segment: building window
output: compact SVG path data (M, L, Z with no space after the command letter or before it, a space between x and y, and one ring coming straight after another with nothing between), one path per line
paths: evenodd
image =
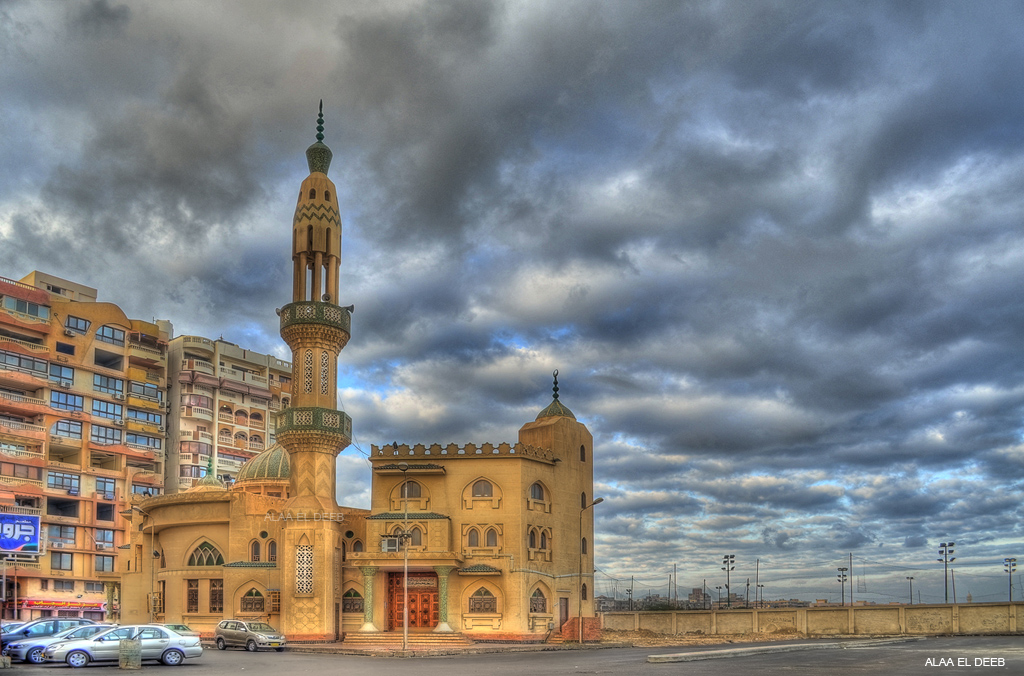
M311 545L300 545L296 547L296 562L295 583L296 594L305 595L311 595L313 592L313 553Z
M71 592L75 591L75 582L72 580L55 580L53 585L54 591Z
M269 612L272 613L280 613L280 590L268 590Z
M586 459L586 449L584 445L580 445L580 461L585 463Z
M277 546L275 540L270 540L267 544L267 560L270 562L276 562L277 558Z
M132 484L131 489L132 494L150 497L162 494L160 488L147 485Z
M71 355L75 355L75 346L71 344L61 342L57 341L56 344L56 352L63 354Z
M187 586L186 613L199 613L199 579L190 579L186 580Z
M51 570L71 571L73 566L73 556L71 553L57 552L51 552Z
M548 548L548 537L546 531L541 531L540 538L539 549L546 551Z
M536 531L531 529L528 536L528 547L531 549L537 549L537 536Z
M95 555L95 570L98 572L114 572L114 557L106 555Z
M423 533L419 527L413 527L410 533L410 546L422 546L423 542Z
M543 593L540 589L535 590L530 599L530 613L547 613L547 600Z
M101 582L85 582L85 591L95 593L104 591L104 584Z
M49 307L7 296L9 297L4 297L4 305L7 309L24 314L43 319L49 319Z
M545 500L545 492L543 487L538 481L531 485L530 491L531 499L541 501Z
M364 550L362 541L356 540L358 541L354 541L352 547L353 553L362 553Z
M210 582L209 611L212 613L219 613L223 612L224 585L223 580L213 579Z
M69 387L73 385L74 377L74 372L73 368L56 364L50 364L49 369L49 380L56 382L65 387Z
M580 505L581 509L586 509L588 505L587 502L587 498L585 492L581 494Z
M0 475L9 477L26 478L41 481L42 477L42 468L29 466L6 462L0 463Z
M364 611L364 599L356 590L350 589L342 596L342 609L343 613L349 613L362 614Z
M583 554L587 554L588 552L588 547L587 540L585 537L581 539L581 553Z
M82 396L58 391L52 391L50 405L55 408L72 411L83 411L84 398Z
M255 562L259 562L261 559L261 547L259 541L252 541L250 549L250 561Z
M474 497L492 497L493 493L493 489L491 483L486 480L478 480L473 484L472 495Z
M93 387L94 391L105 393L117 396L123 395L124 385L124 381L120 379L94 374L94 382Z
M47 534L50 544L57 543L72 546L75 544L75 526L68 526L51 524L47 526Z
M51 433L60 436L76 439L82 439L82 423L77 421L67 420L58 420L51 429Z
M224 565L224 561L223 557L217 548L208 542L203 542L192 552L187 565L201 567Z
M83 334L87 332L90 326L91 322L85 319L68 315L65 320L65 327L69 330Z
M498 540L497 531L492 528L487 530L486 537L486 547L498 547Z
M122 438L122 434L121 430L93 424L91 427L91 433L90 440L95 443L102 445L120 444Z
M256 589L252 587L241 599L240 611L244 613L260 613L264 612L265 604L263 595Z
M479 547L479 532L474 528L469 531L468 536L468 547Z
M38 374L45 374L47 371L47 362L15 353L8 352L0 350L0 363L15 370L34 372Z
M80 487L80 479L79 475L67 473L49 471L47 477L47 487L51 489L73 491L78 491Z
M482 586L469 597L468 613L497 613L497 599L490 591Z
M158 386L146 383L142 383L133 381L129 381L129 394L148 399L158 401L162 400L162 393ZM209 398L203 397L209 402ZM210 408L209 405L205 407Z
M100 327L95 334L96 339L105 342L119 346L124 346L125 331L111 326L106 325Z
M94 399L92 406L92 414L98 416L110 419L121 419L123 408L121 404Z
M127 417L133 420L154 425L163 425L163 418L162 414L149 411L140 410L129 408L127 412Z
M581 587L581 599L584 600L588 600L588 593L587 586L588 585L584 584Z
M96 478L96 492L103 494L104 499L113 499L115 492L115 480L108 478Z
M403 484L401 491L401 498L421 498L421 487L419 483L414 481L408 481Z
M140 434L130 432L126 434L126 442L128 443L155 449L160 449L162 444L161 439Z
M111 529L95 529L95 539L97 543L112 547L114 542L114 531Z

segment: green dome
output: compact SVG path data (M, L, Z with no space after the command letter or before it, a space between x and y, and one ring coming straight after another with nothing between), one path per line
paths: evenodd
M226 490L226 485L216 477L213 471L213 458L211 455L208 462L206 474L195 483L187 492L203 492L219 490Z
M248 481L287 480L290 475L290 457L283 447L278 444L274 445L249 460L241 466L235 478L235 484Z
M543 410L539 413L536 419L539 420L546 417L567 417L576 419L573 413L559 401L557 376L559 371L556 369L552 374L554 379L553 392L553 401Z

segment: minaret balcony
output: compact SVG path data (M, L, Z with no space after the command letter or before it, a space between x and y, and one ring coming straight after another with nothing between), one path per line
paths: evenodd
M277 416L276 434L279 439L289 432L318 432L332 434L342 437L346 440L351 440L352 432L352 419L345 412L331 409L312 407L304 408L287 408Z
M315 324L331 327L343 331L346 335L350 335L351 321L350 309L329 303L304 301L289 303L279 310L280 326L282 332L288 327L298 324Z

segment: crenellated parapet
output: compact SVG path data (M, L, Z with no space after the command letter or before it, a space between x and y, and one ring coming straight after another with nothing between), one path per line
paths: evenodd
M523 457L553 464L558 459L551 450L518 443L514 444L504 443L497 444L485 443L480 445L469 443L462 446L452 443L445 446L438 444L425 445L421 444L410 445L406 444L377 446L371 445L371 460L415 458L431 458L436 459L445 458L496 458Z

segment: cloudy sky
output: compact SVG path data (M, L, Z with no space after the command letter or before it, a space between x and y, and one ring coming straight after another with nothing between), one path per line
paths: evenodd
M674 563L680 589L724 584L721 555L735 553L734 591L759 566L767 597L839 598L836 568L853 561L858 600L906 600L910 575L923 603L944 599L938 543L955 539L957 598L1005 600L1004 556L1023 557L1024 447L1024 228L1024 6L1013 2L515 2L102 2L5 2L0 9L0 275L18 279L35 268L94 286L134 317L172 319L177 333L201 334L284 355L273 310L289 301L291 216L321 97L344 221L342 302L355 304L352 341L342 354L341 403L356 422L356 443L339 458L342 502L367 507L371 443L508 441L550 401L551 371L559 368L562 400L595 435L599 592L623 594L634 575L638 594L664 593Z

